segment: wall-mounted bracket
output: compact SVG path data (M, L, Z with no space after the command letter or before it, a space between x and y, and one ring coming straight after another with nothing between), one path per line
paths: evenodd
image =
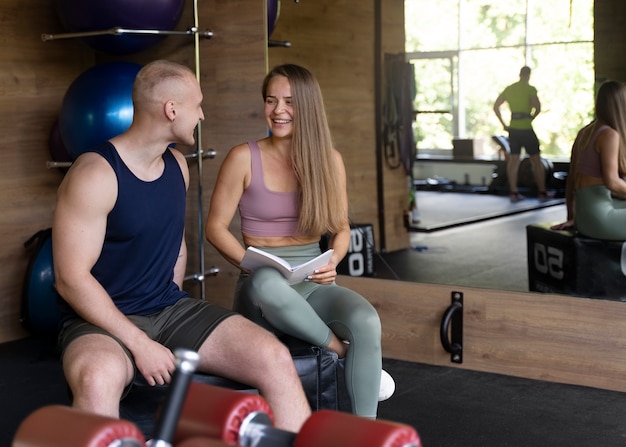
M463 293L453 291L451 295L451 304L445 311L441 321L440 334L441 342L444 349L451 354L451 362L456 363L462 363L463 359Z

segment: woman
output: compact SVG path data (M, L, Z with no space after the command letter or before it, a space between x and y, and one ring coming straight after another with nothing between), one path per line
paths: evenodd
M608 240L626 240L626 182L622 178L626 171L626 86L618 81L607 81L601 85L597 93L595 109L595 120L580 130L571 151L570 174L568 178L566 196L567 202L568 218L566 222L553 226L552 229L560 230L574 228L583 235L593 238Z
M262 268L252 272L242 271L237 287L234 309L273 332L293 336L315 345L329 348L341 358L345 357L345 380L354 413L365 417L376 418L380 390L388 398L394 386L390 375L381 372L381 326L377 313L367 300L355 292L335 284L337 266L349 249L350 233L347 206L346 176L342 156L333 148L320 88L312 74L303 67L289 64L274 68L265 78L262 89L265 104L264 113L270 132L269 137L239 145L231 149L221 166L213 193L205 230L207 239L228 261L240 268L245 249L228 228L238 208L240 213L243 242L283 258L292 265L299 265L320 254L321 235L329 234L328 245L334 252L328 264L317 269L302 282L291 286L276 269Z

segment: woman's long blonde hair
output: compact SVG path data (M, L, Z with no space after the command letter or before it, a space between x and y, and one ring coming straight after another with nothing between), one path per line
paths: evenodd
M287 78L290 85L294 112L291 157L293 167L299 187L300 207L298 230L305 234L312 234L336 233L347 225L347 213L343 199L343 189L337 170L333 144L329 128L320 86L310 71L303 67L291 63L274 67L265 78L262 89L263 99L266 100L268 83L274 76L283 76Z
M619 174L623 177L626 173L626 85L617 81L606 81L600 87L596 96L595 111L596 119L605 123L618 132L620 137L619 154Z

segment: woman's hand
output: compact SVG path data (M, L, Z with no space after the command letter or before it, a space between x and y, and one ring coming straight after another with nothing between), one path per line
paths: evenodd
M307 277L304 281L314 282L320 284L334 284L337 274L335 264L330 263L325 266L319 268L312 274Z
M565 222L551 226L550 228L553 230L569 230L574 229L574 221L571 219Z

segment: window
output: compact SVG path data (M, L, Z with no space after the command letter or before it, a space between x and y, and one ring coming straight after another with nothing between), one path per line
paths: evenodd
M519 69L526 64L532 68L531 83L537 88L543 111L533 124L541 143L542 153L545 158L567 159L577 131L593 117L594 89L593 44L593 0L501 0L497 2L484 0L405 0L406 55L415 68L417 93L414 103L416 119L414 124L418 154L450 154L453 138L466 138L483 141L485 156L495 154L496 149L491 142L491 135L506 135L492 110L493 102L505 87L519 79ZM502 108L505 119L508 115L506 105Z

